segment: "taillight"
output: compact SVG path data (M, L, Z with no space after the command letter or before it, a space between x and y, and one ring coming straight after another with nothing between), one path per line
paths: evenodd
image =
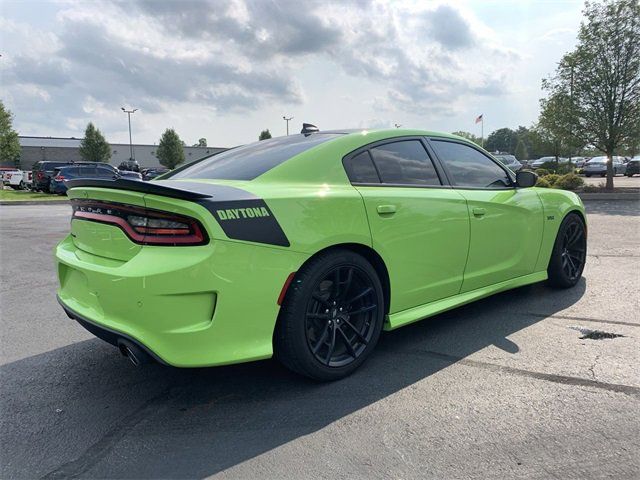
M117 226L135 243L146 245L181 246L190 246L207 244L209 240L205 230L199 221L190 217L136 206L109 202L102 202L91 200L73 199L71 202L73 210L72 218Z
M36 173L36 177L39 181L40 180L44 177L44 173L41 171L37 171Z
M64 176L60 174L55 177L54 176L54 180L60 182L65 180L65 177Z

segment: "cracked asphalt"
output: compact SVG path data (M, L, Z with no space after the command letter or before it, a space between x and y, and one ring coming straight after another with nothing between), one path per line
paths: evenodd
M584 277L575 289L557 292L539 284L507 292L384 335L372 359L352 377L332 384L317 384L291 374L273 361L209 369L179 370L155 365L136 370L110 346L96 339L64 315L55 299L56 280L51 249L69 228L69 206L0 206L0 361L0 478L281 478L640 478L640 206L638 202L588 202L589 254ZM581 329L597 330L624 336L598 340L582 339Z

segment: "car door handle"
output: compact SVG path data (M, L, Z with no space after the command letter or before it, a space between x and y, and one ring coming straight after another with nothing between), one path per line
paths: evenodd
M377 206L377 212L380 214L392 214L396 212L396 206L394 205L381 205Z
M486 210L484 208L474 207L472 210L474 216L480 217L485 215L486 214Z

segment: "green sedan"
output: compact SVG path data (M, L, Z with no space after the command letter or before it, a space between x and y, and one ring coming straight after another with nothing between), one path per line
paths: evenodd
M324 131L305 127L303 133L245 145L180 168L150 183L128 180L74 180L67 182L73 211L70 232L56 247L59 301L66 313L94 334L118 347L135 365L153 360L177 367L215 366L275 357L295 372L320 380L334 380L350 374L371 355L383 330L391 330L501 291L543 281L560 288L573 287L581 277L586 258L586 224L583 204L573 192L535 188L536 175L528 171L513 173L476 145L453 135L418 130Z

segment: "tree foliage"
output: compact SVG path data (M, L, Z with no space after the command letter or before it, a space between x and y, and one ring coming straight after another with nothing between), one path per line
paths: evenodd
M185 158L184 154L183 143L179 136L174 129L166 129L161 138L158 147L156 151L156 155L159 160L160 164L170 169L174 169L178 165L184 162Z
M495 152L502 152L512 154L514 154L518 141L518 136L516 132L509 128L502 128L493 132L488 136L484 146L488 151Z
M2 101L0 101L0 163L4 165L11 165L20 168L20 163L21 149L17 132L13 129L12 122L13 117L11 112L7 109L5 107Z
M207 147L207 139L203 137L204 138L200 138L197 143L192 146L196 147Z
M566 138L571 144L592 145L610 157L620 148L628 144L633 144L640 131L640 2L636 0L606 0L601 3L587 2L583 13L585 18L580 27L577 46L574 51L567 53L560 62L553 76L543 81L543 87L548 95L541 102L542 110L540 124L553 135ZM607 171L607 189L613 189L613 166L609 161Z
M473 134L469 132L463 131L457 131L452 133L454 134L452 135L456 135L464 138L480 146L482 142L480 137L476 136Z
M262 140L271 139L272 137L271 133L270 133L269 129L268 129L261 131L261 132L259 136L259 140Z
M81 156L85 161L98 162L108 162L111 156L111 148L99 129L98 130L90 121L85 130L84 137L80 144L79 152Z

